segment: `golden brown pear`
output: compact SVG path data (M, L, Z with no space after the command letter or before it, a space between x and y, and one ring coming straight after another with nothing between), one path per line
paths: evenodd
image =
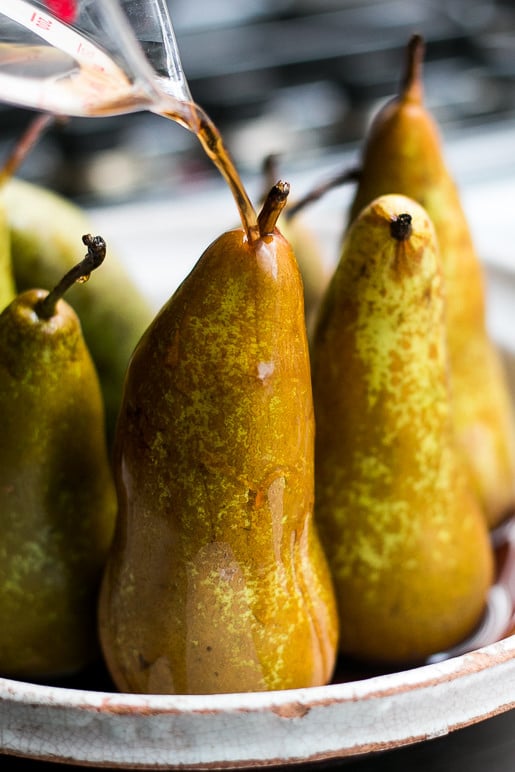
M458 436L466 455L472 479L490 525L494 526L506 516L515 503L515 423L505 375L499 356L488 336L485 320L485 294L483 272L474 247L457 188L446 166L438 127L424 105L421 72L424 42L415 35L408 46L406 72L400 95L386 104L375 117L368 134L362 160L362 172L350 214L352 222L364 207L381 194L398 193L411 197L425 208L434 225L439 243L447 293L447 320L454 414Z
M298 265L303 285L304 295L304 310L308 335L309 340L316 317L318 307L330 278L330 271L325 261L321 245L315 233L308 225L302 216L301 209L309 202L307 195L292 207L289 201L282 215L281 222L281 232L292 248ZM273 184L274 180L278 179L279 158L274 153L265 158L263 163L264 193L264 198ZM310 199L315 200L324 193L320 192L319 196L315 193Z
M291 248L274 226L288 189L278 184L259 218L260 237L250 244L241 228L225 233L212 244L150 326L137 347L129 367L115 445L115 471L119 502L118 524L102 587L99 618L105 660L118 688L129 692L178 693L244 692L321 685L330 679L335 659L337 624L332 584L313 520L313 407L300 275Z
M39 679L74 673L99 656L96 620L97 597L103 566L113 532L116 501L105 442L103 404L96 371L83 339L79 320L70 306L61 297L63 284L56 291L30 290L18 295L0 315L0 410L2 426L0 437L0 620L0 673L5 676ZM97 265L94 257L82 275Z
M363 211L347 233L340 260L324 300L315 333L312 355L313 384L316 424L316 500L315 515L335 583L339 607L342 652L355 658L393 663L415 662L459 642L476 625L483 611L492 577L492 554L486 522L470 484L456 446L447 374L448 362L444 316L444 291L433 227L425 210L406 197L391 195L378 198Z

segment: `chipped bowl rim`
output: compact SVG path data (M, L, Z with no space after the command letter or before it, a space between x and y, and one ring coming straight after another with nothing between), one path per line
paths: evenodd
M255 766L284 765L350 757L399 747L440 736L515 708L515 634L500 641L445 661L393 673L324 686L280 691L205 695L140 695L40 685L0 678L0 752L29 758L99 766L168 769L250 768Z

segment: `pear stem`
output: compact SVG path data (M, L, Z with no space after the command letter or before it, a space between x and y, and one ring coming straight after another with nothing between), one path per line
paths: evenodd
M414 34L409 41L406 51L405 69L401 85L401 96L403 100L418 102L422 102L423 96L423 83L422 72L425 49L425 45L423 37L419 34Z
M34 309L40 319L47 320L53 317L56 313L56 306L58 302L72 285L77 282L82 283L88 280L91 272L101 265L106 255L106 244L104 240L101 236L93 236L87 234L82 237L83 243L87 246L88 251L84 259L67 272L60 281L48 295L37 303Z
M284 216L287 220L291 220L300 211L307 206L323 197L326 193L339 186L348 182L359 181L361 173L361 167L355 166L343 170L337 173L332 177L318 184L309 191L302 197L294 203L289 205L285 211ZM267 192L278 175L278 162L279 158L278 154L270 154L265 158L262 167Z
M8 180L12 178L27 156L46 130L56 121L55 116L48 114L41 114L31 121L28 127L17 141L0 169L0 186L4 185Z
M313 188L305 195L293 204L288 207L284 215L287 220L291 220L300 211L309 204L313 203L323 197L326 193L339 186L348 182L359 181L361 173L361 168L358 166L345 169Z
M242 225L250 244L259 239L259 228L254 208L239 176L238 172L218 130L210 118L197 104L192 104L197 124L192 123L188 127L194 131L204 150L222 175L229 187L237 207Z
M412 231L412 216L408 213L402 213L390 222L390 232L392 237L398 241L401 242L405 241L410 238Z
M289 182L278 181L270 190L264 202L261 210L258 216L258 227L261 238L273 232L279 217L286 204L290 189Z

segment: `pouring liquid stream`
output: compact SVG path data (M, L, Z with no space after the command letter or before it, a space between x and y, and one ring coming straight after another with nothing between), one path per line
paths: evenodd
M196 135L207 155L226 181L233 195L249 244L260 238L256 214L232 159L224 144L220 133L209 117L191 98L185 81L175 84L173 80L158 76L150 77L147 69L143 78L130 77L108 52L64 22L69 21L76 9L76 0L46 0L52 14L23 0L0 0L0 12L27 30L29 37L27 43L0 41L0 99L57 115L95 117L124 114L145 109L178 123ZM44 41L35 43L35 37Z
M160 114L183 125L196 135L207 155L225 179L233 195L248 242L252 244L258 240L260 236L256 213L229 153L224 144L220 133L215 125L203 110L196 104L192 102L187 107L185 113L164 112Z

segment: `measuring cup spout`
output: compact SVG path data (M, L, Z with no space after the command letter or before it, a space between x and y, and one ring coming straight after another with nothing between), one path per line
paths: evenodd
M181 101L190 102L192 98L183 70L176 39L166 0L111 0L102 0L105 4L105 12L120 38L125 58L131 63L133 70L141 75L158 90Z
M64 115L110 115L145 109L184 113L192 99L182 67L173 28L165 0L0 0L0 100Z

